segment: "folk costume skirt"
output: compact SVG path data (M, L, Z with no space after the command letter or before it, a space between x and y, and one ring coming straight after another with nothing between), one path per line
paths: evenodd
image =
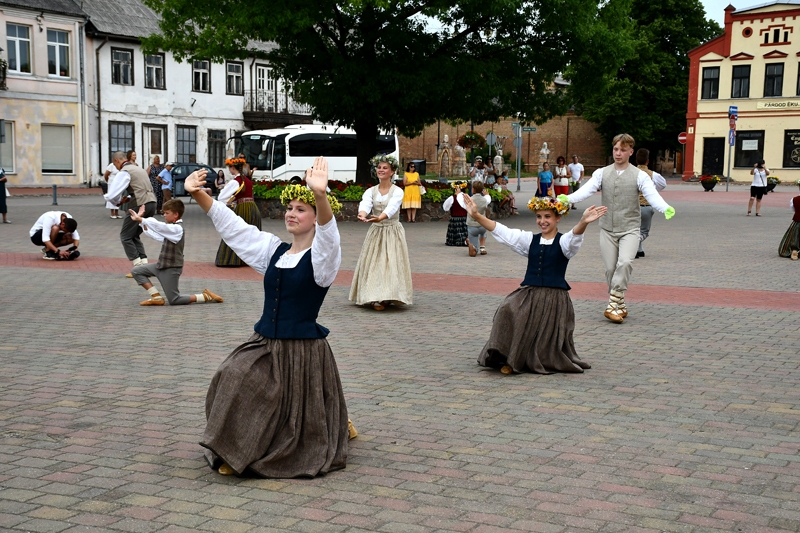
M262 229L261 220L261 214L256 203L251 200L247 201L238 201L234 207L234 211L249 224L255 226L260 230ZM227 245L223 239L220 243L214 264L219 267L236 267L245 266L245 264Z
M210 466L216 470L224 461L239 474L246 472L268 478L312 477L345 468L348 449L348 414L336 362L326 339L269 339L255 333L248 341L235 349L221 365L212 380L206 398L207 425L200 445L206 448L205 456Z
M580 359L576 353L573 341L574 322L574 310L568 291L564 289L545 287L522 286L505 298L494 316L491 335L478 359L480 366L499 368L507 364L516 372L530 372L544 374L559 372L570 372L579 373L592 367Z
M413 291L410 264L404 228L396 221L392 223L390 218L390 222L380 223L372 223L365 238L353 276L349 299L358 305L364 305L376 302L388 302L409 305L413 304Z
M451 216L448 226L446 237L446 246L467 246L466 242L465 242L468 237L468 231L466 223L466 217L455 217Z
M798 222L792 221L781 241L779 247L779 257L790 257L793 250L800 250L800 223Z

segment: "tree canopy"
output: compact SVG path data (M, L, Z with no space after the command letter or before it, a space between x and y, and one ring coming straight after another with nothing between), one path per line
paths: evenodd
M569 109L564 92L553 88L552 80L586 44L586 35L597 35L597 3L591 0L366 0L250 0L145 0L161 17L162 34L146 39L145 48L171 50L178 59L203 58L220 61L257 55L267 59L298 101L312 105L317 119L354 128L358 134L359 183L368 179L367 161L375 152L375 139L379 129L395 129L412 136L438 119L483 122L514 115L524 123L544 121ZM252 42L275 42L276 49L262 53ZM596 50L603 51L610 41L596 43Z
M576 104L576 111L588 120L597 124L598 131L608 142L616 134L624 132L631 134L639 145L646 145L656 148L674 148L678 146L677 135L684 130L688 95L689 64L688 51L721 34L722 30L714 21L706 18L704 10L699 0L663 0L659 2L644 0L611 0L602 9L598 17L606 23L597 26L598 31L617 34L617 47L612 58L600 58L589 48L575 58L566 72L571 81L570 92Z

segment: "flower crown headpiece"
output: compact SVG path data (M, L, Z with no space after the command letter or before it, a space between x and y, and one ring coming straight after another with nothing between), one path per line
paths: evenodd
M560 200L549 197L539 197L533 196L527 205L529 209L535 212L539 210L551 210L560 215L566 215L569 211L569 204L562 203Z
M316 208L316 200L311 189L304 185L296 184L290 184L285 187L280 196L280 200L283 206L287 205L293 200L297 200L303 202ZM327 197L332 209L333 213L337 214L341 211L342 205L334 196L328 194Z
M456 188L466 189L468 185L467 181L463 180L458 180L451 183L451 187L455 189Z
M230 158L225 160L225 166L243 166L246 164L246 160L243 158Z
M385 155L377 155L371 159L370 163L373 168L377 168L378 164L384 162L389 164L394 171L397 171L399 167L399 163L397 159L391 156Z

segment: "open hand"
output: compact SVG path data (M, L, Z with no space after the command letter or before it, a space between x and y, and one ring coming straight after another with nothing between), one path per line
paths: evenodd
M597 207L593 205L586 209L582 215L581 219L586 223L591 223L597 220L606 214L609 209L605 206L601 206Z
M328 161L323 157L317 157L314 162L312 168L308 169L305 176L306 183L312 192L324 194L327 192L328 176Z
M134 211L131 209L128 210L130 217L133 221L137 223L141 223L143 220L143 215L145 211L145 206L143 205L139 207L139 209L138 213Z
M206 182L207 170L203 169L198 169L190 174L186 179L184 183L184 187L187 192L192 193L198 192L206 188Z

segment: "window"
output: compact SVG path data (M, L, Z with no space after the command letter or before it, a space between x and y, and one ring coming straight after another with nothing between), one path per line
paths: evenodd
M14 122L10 121L5 121L5 143L0 143L0 166L9 174L15 173L14 148Z
M708 68L703 68L702 99L717 99L719 96L719 81L720 67L706 67Z
M164 68L165 58L164 54L158 54L145 56L145 87L155 89L165 89L165 83Z
M211 92L210 83L210 61L206 60L193 60L193 91L200 92Z
M61 77L70 77L69 56L69 33L64 31L47 29L48 55L48 70L49 74Z
M320 134L304 134L296 136L289 141L289 155L293 157L315 157L319 156L328 157L356 157L356 134Z
M177 157L178 163L196 162L196 127L181 126L177 126Z
M208 130L208 147L209 159L208 164L213 167L224 167L225 157L226 133L224 130Z
M135 125L131 122L109 122L109 137L110 155L117 151L126 152L131 150L135 150L134 139L134 131ZM113 160L112 156L109 160Z
M750 65L733 66L732 87L731 98L749 98L749 91Z
M112 83L123 85L134 85L133 76L133 51L131 50L112 48L111 54L112 56Z
M778 63L774 64L767 64L765 78L764 97L777 97L782 96L783 74L783 63Z
M8 23L7 28L8 69L10 72L31 73L31 54L30 27L26 26Z
M764 145L764 130L754 131L737 131L735 142L734 166L738 168L752 168L759 160L763 159Z
M229 62L227 64L226 93L232 95L243 95L243 63Z
M58 173L60 174L73 172L73 164L72 160L73 148L72 126L54 125L41 125L41 134L42 173Z
M800 168L800 130L785 130L784 147L783 167L788 168Z

